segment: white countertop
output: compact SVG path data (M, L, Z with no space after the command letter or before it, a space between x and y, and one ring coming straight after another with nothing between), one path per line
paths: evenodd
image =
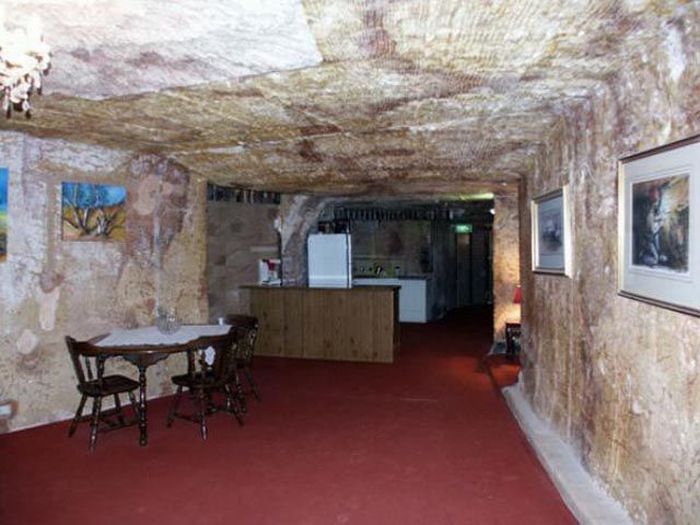
M433 278L430 276L402 276L400 277L357 277L352 280L353 285L367 286L368 285L393 285L400 286L401 282L410 281L427 281Z

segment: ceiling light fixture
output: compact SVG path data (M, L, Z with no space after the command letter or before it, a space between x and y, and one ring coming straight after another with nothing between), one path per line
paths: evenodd
M50 66L50 47L43 41L39 19L35 16L27 20L26 28L15 28L12 32L6 28L4 8L0 4L0 86L2 90L2 110L9 119L13 110L24 113L26 118L31 118L31 109L30 98L34 91L41 95L43 75L47 74Z

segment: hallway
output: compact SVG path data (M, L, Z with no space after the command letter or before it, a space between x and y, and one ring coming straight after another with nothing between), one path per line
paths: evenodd
M466 310L443 321L426 325L403 325L401 355L394 365L324 362L259 358L256 371L264 398L260 405L253 402L244 428L222 413L209 418L209 441L201 442L196 426L180 420L170 430L163 425L169 398L150 403L150 446L138 448L135 428L100 435L95 454L87 454L87 425L83 425L72 440L66 437L66 422L0 436L0 524L57 524L93 521L97 523L148 523L333 524L337 523L374 524L562 524L575 522L535 457L487 373L476 371L479 359L490 347L490 313L483 310Z

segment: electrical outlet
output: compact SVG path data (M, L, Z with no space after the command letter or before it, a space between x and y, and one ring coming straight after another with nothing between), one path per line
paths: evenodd
M8 402L5 403L1 404L0 405L0 418L7 418L12 416L13 411L13 407L12 403Z

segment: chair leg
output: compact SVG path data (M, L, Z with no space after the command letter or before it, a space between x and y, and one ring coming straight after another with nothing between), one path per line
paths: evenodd
M206 412L208 415L213 414L216 412L216 405L215 405L212 392L207 392L206 395L206 400L207 412Z
M114 396L116 412L118 421L121 426L125 426L126 424L125 420L123 416L121 404L119 397L119 395L115 393Z
M239 401L242 413L245 414L247 413L247 401L238 370L234 371L234 384L236 391L236 396Z
M89 449L92 452L95 448L97 437L99 422L99 418L101 410L102 397L95 397L93 403L92 415L91 422L91 429Z
M253 378L252 373L250 367L246 366L243 370L246 377L253 393L257 401L262 401L256 384Z
M244 423L238 403L234 399L233 393L231 387L228 383L224 388L226 396L226 406L227 410L234 415L240 426L243 426Z
M181 399L183 388L182 386L178 386L175 399L174 399L169 412L166 425L167 427L171 427L177 414L177 410Z
M79 403L75 416L72 421L69 429L68 436L71 437L73 436L77 428L78 423L82 417L82 413L87 399L87 395L83 394Z
M198 404L199 408L200 430L202 439L205 440L207 439L206 412L207 408L206 398L204 390L200 389L197 393Z

